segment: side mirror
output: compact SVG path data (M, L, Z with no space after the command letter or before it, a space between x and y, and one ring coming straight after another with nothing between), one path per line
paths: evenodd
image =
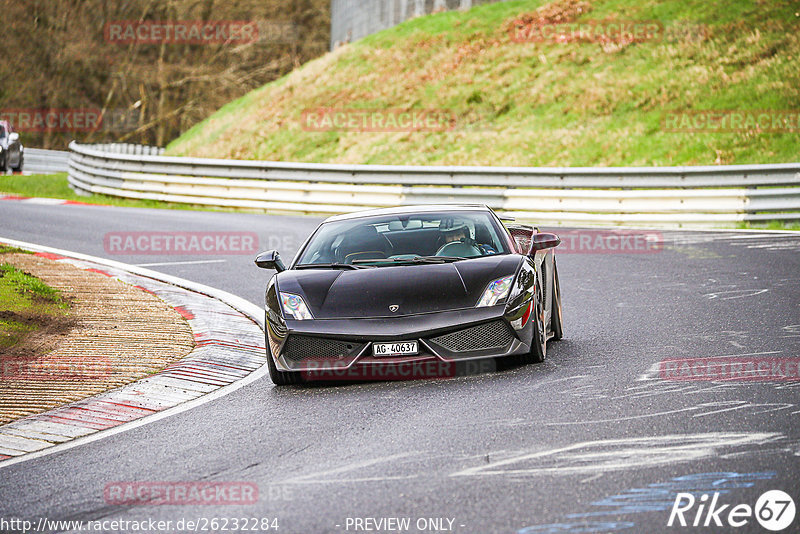
M281 259L278 251L274 250L263 252L258 255L255 260L255 264L260 268L267 269L273 269L279 272L286 270L286 268Z
M13 143L19 140L19 133L15 132L13 132L9 134L9 142Z
M538 251L556 247L561 243L561 239L556 234L543 232L541 233L534 233L531 245L531 253Z

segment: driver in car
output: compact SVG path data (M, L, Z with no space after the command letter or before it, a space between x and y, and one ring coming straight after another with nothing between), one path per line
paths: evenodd
M445 244L458 241L471 244L480 250L482 255L492 255L497 253L496 249L489 244L477 243L470 235L470 228L463 223L443 231Z

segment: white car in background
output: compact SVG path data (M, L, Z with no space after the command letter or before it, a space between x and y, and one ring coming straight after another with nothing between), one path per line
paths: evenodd
M24 148L19 139L19 134L15 132L8 121L0 121L0 173L5 173L10 169L14 172L22 172L24 160Z

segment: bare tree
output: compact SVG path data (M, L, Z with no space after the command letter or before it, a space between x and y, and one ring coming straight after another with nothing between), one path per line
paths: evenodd
M163 145L232 100L287 73L301 64L327 51L330 19L329 0L293 0L288 6L285 0L128 0L117 2L97 0L0 0L4 19L5 58L0 65L0 114L8 110L79 109L99 110L104 116L103 127L93 132L59 127L56 131L22 131L23 141L30 146L62 148L72 139L99 141L124 141ZM258 38L250 41L205 43L177 42L115 42L106 36L107 24L122 21L137 23L177 21L250 21L259 28Z

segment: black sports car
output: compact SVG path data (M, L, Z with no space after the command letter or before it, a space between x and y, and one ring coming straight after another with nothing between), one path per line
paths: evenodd
M539 362L545 359L547 340L562 338L561 300L554 249L561 242L558 236L524 225L504 225L495 213L486 206L457 206L441 205L379 209L331 217L324 221L303 245L291 265L285 268L277 251L263 252L255 261L258 267L277 270L266 289L266 342L271 379L279 385L326 379L355 380L452 376L463 362L513 356L525 362Z

